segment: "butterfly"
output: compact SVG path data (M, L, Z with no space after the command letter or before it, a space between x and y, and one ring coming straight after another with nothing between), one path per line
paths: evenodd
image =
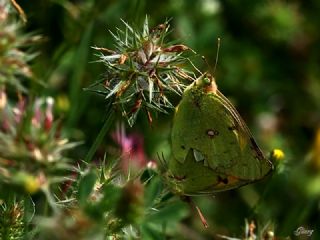
M209 73L205 73L185 89L181 100L176 109L171 134L172 156L168 162L168 173L169 183L174 192L184 196L203 195L209 195L215 192L233 189L262 179L266 176L271 173L274 167L271 161L266 158L254 139L250 131L238 112L232 104L218 89L214 78Z

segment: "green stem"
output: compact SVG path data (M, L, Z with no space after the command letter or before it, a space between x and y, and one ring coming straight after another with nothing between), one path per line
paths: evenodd
M109 130L112 124L115 117L115 113L112 108L109 109L107 117L100 131L93 144L89 150L88 153L85 158L85 162L87 163L91 162L92 159L98 147L101 143L106 134Z
M50 191L50 187L49 185L45 185L42 189L43 192L46 198L45 213L48 214L48 209L49 211L48 207L50 207L54 214L58 212L59 211L55 200L51 192Z
M27 195L28 196L24 196L23 203L24 207L23 209L24 213L23 218L24 227L23 232L24 230L23 239L27 240L28 238L29 240L30 229L29 225L33 218L35 213L35 206L31 196Z

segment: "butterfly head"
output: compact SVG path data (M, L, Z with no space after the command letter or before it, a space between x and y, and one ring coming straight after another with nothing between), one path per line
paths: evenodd
M195 85L199 87L203 88L203 90L207 93L212 93L216 94L217 90L217 86L214 78L211 74L206 72L206 73L203 74L196 80Z

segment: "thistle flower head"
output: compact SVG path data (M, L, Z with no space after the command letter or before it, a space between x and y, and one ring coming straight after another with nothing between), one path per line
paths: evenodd
M3 183L20 186L29 193L33 193L43 185L49 183L51 178L59 176L65 170L70 169L67 158L63 156L63 151L70 148L74 147L75 143L68 143L68 139L63 139L60 135L58 126L54 121L52 110L53 106L53 100L51 97L47 98L41 98L37 99L33 102L27 103L26 98L20 97L19 102L13 106L9 103L4 103L0 110L0 184ZM2 91L0 94L4 98L6 92Z
M13 87L21 91L26 91L21 82L22 79L28 78L32 77L32 71L27 63L34 57L34 55L21 51L21 48L35 41L39 37L23 34L21 32L22 23L14 19L14 15L13 6L6 0L0 0L0 88L8 85Z
M166 43L164 38L168 35L169 29L169 21L154 28L149 29L148 19L146 18L142 31L138 31L124 21L125 30L117 29L116 33L111 33L115 41L115 50L98 47L93 48L100 52L98 61L104 63L106 68L106 72L103 79L91 85L88 89L103 95L115 105L119 106L123 116L127 118L129 125L133 125L140 109L146 110L150 122L152 121L151 112L157 111L164 112L169 108L173 107L168 97L168 93L181 94L185 86L186 80L191 79L192 73L183 67L189 60L183 55L186 51L191 49L184 45L178 44Z

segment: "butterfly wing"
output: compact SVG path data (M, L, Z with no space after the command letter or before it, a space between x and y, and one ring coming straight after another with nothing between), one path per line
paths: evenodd
M206 94L204 94L197 88L194 87L185 91L184 96L176 111L172 132L172 136L173 156L183 164L190 149L193 149L195 160L200 162L203 161L204 166L209 166L213 169L222 168L230 168L239 154L240 148L238 142L234 141L234 134L225 127L225 124L233 121L232 116L225 114L225 110L221 104L216 104L211 98L207 98Z
M167 182L171 187L172 190L179 195L186 195L190 196L201 195L209 195L213 193L213 192L224 191L235 188L250 183L250 181L236 178L219 173L215 172L209 167L204 166L202 162L196 160L192 149L190 149L187 154L185 161L181 163L172 158L169 162L169 170L166 176L168 180Z
M218 91L215 93L206 93L197 86L193 85L185 91L184 96L177 110L172 130L172 137L173 157L182 164L186 159L190 149L194 152L194 161L200 162L206 167L210 168L215 174L232 178L224 181L226 189L231 185L229 180L234 180L234 186L239 186L262 178L272 170L272 163L265 158L253 138L247 127L236 110L228 100Z
M222 106L225 111L224 114L230 116L231 122L226 122L228 130L233 133L234 139L237 139L240 149L238 157L235 163L230 170L231 170L232 174L240 178L251 180L258 180L269 174L273 169L273 164L267 159L265 157L261 150L258 146L253 137L249 129L235 108L225 96L221 92L217 90L217 94L211 94L210 96L218 106Z

